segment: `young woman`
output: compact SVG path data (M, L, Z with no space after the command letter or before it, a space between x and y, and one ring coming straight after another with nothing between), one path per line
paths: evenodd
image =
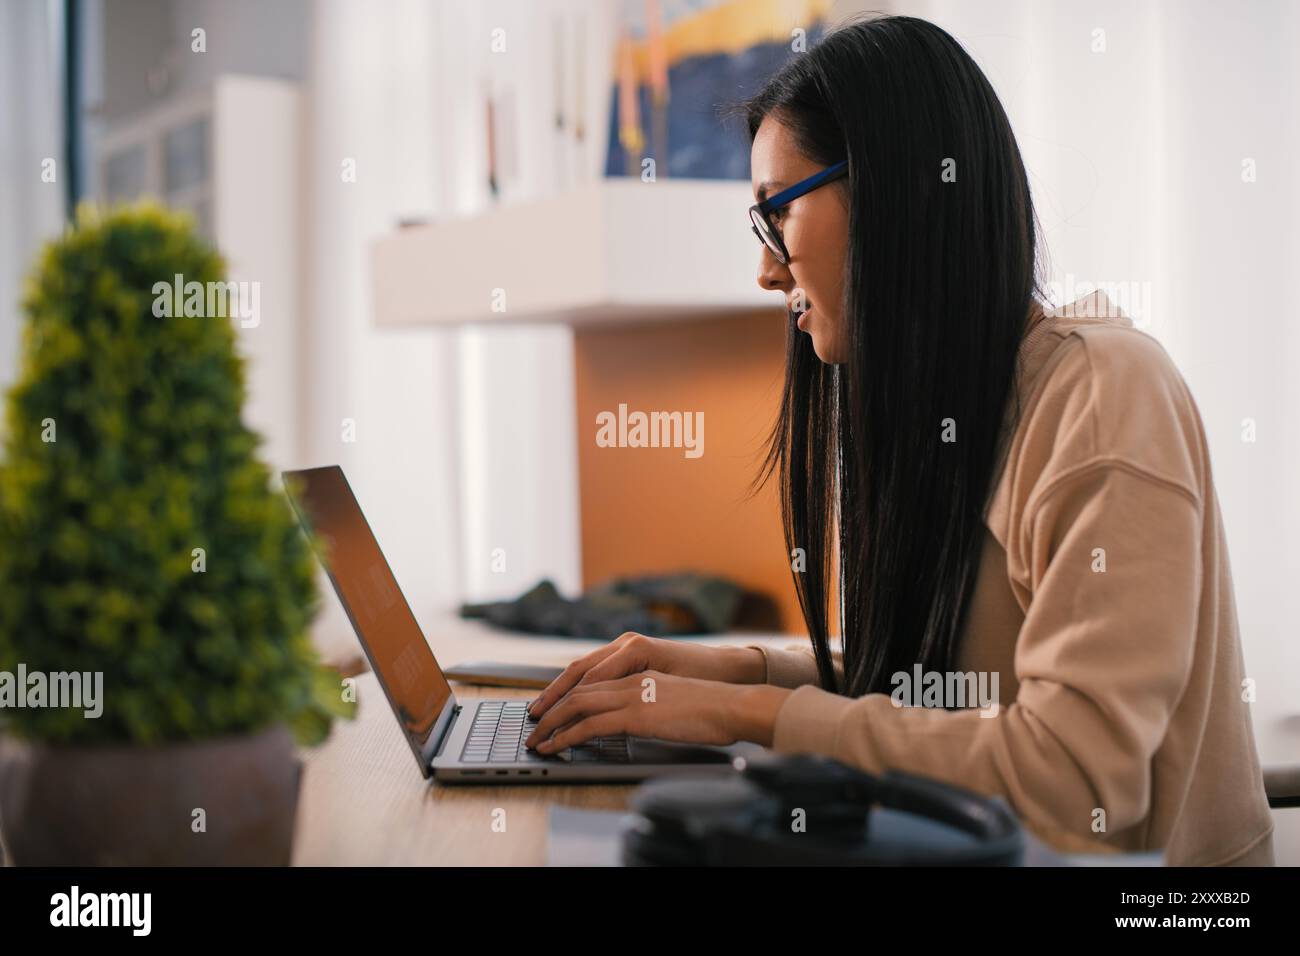
M1041 305L1035 220L1026 173L1007 116L982 72L952 36L923 20L889 17L851 23L788 63L744 109L752 142L753 226L762 243L759 283L787 298L790 326L785 394L763 475L779 474L788 548L807 559L793 576L812 643L807 648L709 647L630 634L572 663L532 706L539 725L529 744L550 753L595 736L623 733L718 745L747 739L784 752L817 752L873 772L895 767L1005 798L1030 830L1062 851L1164 851L1168 864L1272 864L1272 831L1250 719L1227 550L1200 413L1165 350L1098 295L1051 313ZM995 705L899 691L937 685L946 690L993 686ZM843 649L830 649L831 607Z

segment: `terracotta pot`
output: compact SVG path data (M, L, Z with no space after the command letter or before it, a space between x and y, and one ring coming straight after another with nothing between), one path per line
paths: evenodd
M41 866L232 865L285 865L289 864L301 771L292 737L283 726L252 735L162 746L55 747L7 739L0 750L0 825L12 864ZM197 810L204 811L206 832L196 832Z

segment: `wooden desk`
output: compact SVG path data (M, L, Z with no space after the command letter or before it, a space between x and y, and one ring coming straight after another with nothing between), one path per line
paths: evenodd
M303 753L304 767L293 856L294 865L544 865L546 861L548 807L554 803L594 809L624 809L636 785L593 784L573 785L444 786L424 780L373 673L357 677L358 713L356 720L337 722L327 743ZM443 667L473 659L561 665L602 644L598 642L540 638L500 633L473 622L448 622L426 632ZM530 699L534 691L452 684L458 698L488 697ZM782 646L799 638L745 634L700 641L715 644L762 642ZM505 812L505 832L495 832L492 824Z

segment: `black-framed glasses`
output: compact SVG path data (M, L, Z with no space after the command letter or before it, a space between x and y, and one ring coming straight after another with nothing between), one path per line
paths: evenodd
M791 258L782 237L770 214L800 197L830 182L847 175L849 161L843 160L750 207L749 214L752 229L759 239L780 263L787 264Z

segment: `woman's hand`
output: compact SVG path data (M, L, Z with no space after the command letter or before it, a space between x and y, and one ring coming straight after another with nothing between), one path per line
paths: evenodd
M770 747L776 715L790 690L768 685L745 686L648 670L606 681L580 683L549 709L525 744L543 753L554 753L596 737L623 734L677 742L724 745L747 739Z
M541 718L558 701L577 686L608 681L649 670L672 675L726 683L757 684L763 681L766 666L761 652L753 648L699 645L654 638L629 631L609 644L573 661L533 702L529 713L535 718Z

